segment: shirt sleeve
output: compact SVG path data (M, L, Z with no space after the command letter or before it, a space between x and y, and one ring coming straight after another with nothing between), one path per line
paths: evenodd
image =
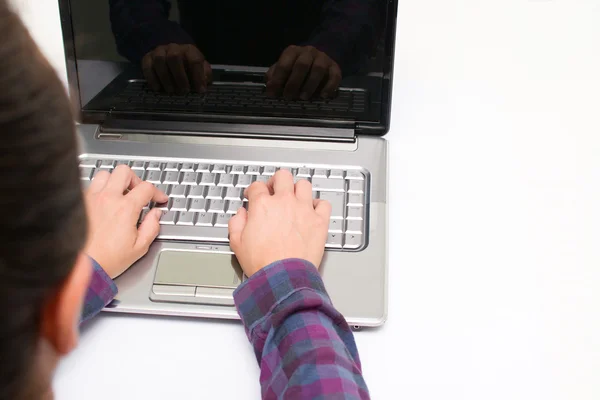
M193 40L177 22L169 20L169 15L171 7L170 2L166 0L109 0L110 18L112 31L114 36L118 52L133 63L140 63L145 54L159 46L172 43L181 44L194 44Z
M326 0L321 11L321 23L312 33L310 38L305 45L310 45L325 53L332 59L337 62L344 74L350 74L358 71L370 56L372 56L377 45L381 31L386 2L379 0Z
M93 258L89 257L93 267L93 271L92 276L85 298L84 306L82 312L81 323L84 323L96 315L107 305L114 299L118 291L116 285L103 269Z
M369 393L362 375L360 360L352 332L342 315L334 308L316 268L309 262L297 259L288 259L273 263L255 274L239 286L234 293L234 300L261 369L260 381L263 399L286 399L291 398L322 399L326 398L369 399Z

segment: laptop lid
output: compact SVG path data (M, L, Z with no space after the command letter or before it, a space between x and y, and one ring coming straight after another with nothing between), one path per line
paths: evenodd
M389 127L394 44L397 1L363 0L277 0L212 2L188 0L60 0L69 81L81 112L81 122L104 123L115 120L133 122L152 121L166 125L179 122L224 123L248 126L290 125L317 128L351 128L358 133L384 135Z

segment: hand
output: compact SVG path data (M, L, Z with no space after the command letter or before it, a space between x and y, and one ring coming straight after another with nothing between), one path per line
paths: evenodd
M306 180L300 180L294 185L292 176L288 171L280 170L266 183L256 182L246 189L246 196L248 200L248 212L242 207L229 221L230 245L246 275L250 276L273 262L289 258L299 258L309 261L318 268L322 260L327 236L331 207L327 201L312 199L312 185Z
M120 165L111 174L105 171L99 172L92 181L85 195L90 227L89 239L85 251L88 255L98 262L110 277L114 279L147 253L149 247L159 232L159 220L162 212L156 208L146 215L138 229L137 224L142 208L151 201L160 202L168 202L168 197L153 185L147 182L142 182L129 167Z
M304 100L310 99L313 95L318 94L323 98L332 98L342 79L342 74L339 65L326 54L311 46L300 47L296 46L290 46L284 50L279 59L267 72L266 76L267 82L266 91L269 96L283 96L288 99L294 99L299 97Z
M206 61L204 56L196 46L188 44L184 45L174 44L160 46L146 54L142 60L142 67L143 73L151 89L155 91L160 91L162 87L166 92L171 93L177 92L182 94L190 91L192 86L196 92L204 92L212 79L212 70L210 64Z

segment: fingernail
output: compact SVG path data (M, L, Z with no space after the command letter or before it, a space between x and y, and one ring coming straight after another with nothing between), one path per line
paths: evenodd
M324 98L325 99L330 97L329 93L323 92L321 94L321 98Z

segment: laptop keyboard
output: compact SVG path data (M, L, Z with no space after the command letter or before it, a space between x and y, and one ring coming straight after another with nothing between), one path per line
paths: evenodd
M81 178L85 187L89 184L97 172L103 170L111 171L120 164L128 165L138 177L155 185L169 196L169 202L162 204L149 204L142 212L140 219L153 208L160 208L163 212L160 222L159 239L170 240L210 242L228 242L228 222L241 206L245 206L244 189L257 180L265 182L279 169L288 169L293 175L295 180L306 179L313 184L313 197L330 201L332 209L326 248L346 250L357 250L365 245L367 177L360 169L338 169L312 168L308 166L285 166L205 162L201 160L145 159L123 159L116 157L108 158L80 158Z
M319 99L287 101L281 98L266 97L264 84L230 84L216 83L210 86L205 94L189 93L185 95L170 95L166 93L152 91L145 81L134 80L129 82L126 88L114 98L112 105L114 110L123 111L149 111L182 112L196 113L201 112L228 113L235 112L245 114L282 114L286 116L311 117L330 117L337 118L361 115L367 111L368 100L366 91L361 89L350 89L340 88L336 97L328 100Z

